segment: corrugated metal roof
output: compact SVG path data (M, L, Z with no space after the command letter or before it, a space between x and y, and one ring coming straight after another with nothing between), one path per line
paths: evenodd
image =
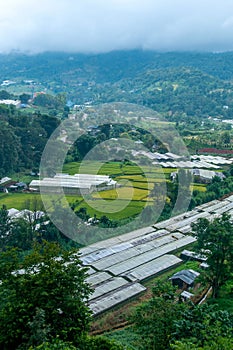
M205 208L204 211L210 213L214 212L218 209L224 208L223 207L228 205L230 203L227 201L219 201L219 202L213 205L210 205Z
M191 285L194 281L194 280L201 274L193 270L189 269L190 270L182 270L176 273L171 277L168 279L173 280L179 279L181 280L185 283L189 285Z
M105 296L91 302L90 302L89 306L92 311L93 311L94 315L96 315L113 307L120 303L125 301L135 296L136 296L146 290L146 288L140 284L138 283L132 283L122 287L120 290L114 291Z
M132 281L142 281L155 275L162 271L163 271L176 265L177 265L183 261L177 257L173 255L163 255L163 256L144 264L139 266L138 267L123 274L126 277Z
M140 237L143 235L151 233L156 231L154 227L150 226L142 228L141 228L127 233L122 235L118 236L121 241L127 241L135 238Z
M230 196L225 199L226 200L232 202L233 202L233 195Z
M186 234L192 232L192 230L191 225L185 225L187 226L181 227L178 229L182 234Z
M196 207L195 209L199 211L209 207L218 203L220 203L220 201L218 200L214 200L203 204Z
M215 213L220 215L224 213L229 213L229 210L230 212L233 208L233 202L229 203L228 201L229 204L225 205L224 206L220 208L215 210Z
M92 274L86 279L87 283L92 284L90 285L95 286L104 282L112 278L112 277L109 273L105 272L99 272Z
M114 265L109 267L108 269L111 273L115 275L119 275L136 267L150 261L155 259L163 255L173 251L191 243L195 241L195 238L188 236L181 239L175 241L171 243L166 244L161 247L157 248L159 249L154 249L142 254L136 256Z
M169 219L155 224L154 227L158 229L166 228L178 222L182 221L187 218L192 217L198 214L198 212L195 207L195 209L194 210L183 213L173 217Z
M111 248L101 249L94 252L88 255L81 257L82 262L86 265L90 265L99 260L105 257L110 256L118 252L124 251L132 247L132 246L130 243L126 242L119 245L115 246L114 246Z
M91 294L89 299L90 301L99 298L97 297L101 297L111 292L124 286L128 285L128 281L125 279L121 277L116 277L118 278L113 278L110 280L106 281L100 285L97 286L92 294Z
M164 237L158 237L158 238L143 244L132 247L131 248L121 252L109 256L101 259L95 262L93 265L97 270L102 270L107 269L111 266L118 264L121 262L125 262L130 259L139 256L139 255L158 248L172 242L176 241L176 240L184 237L182 234L178 233L174 234L165 235Z
M33 188L34 187L62 187L67 188L65 187L78 188L90 188L93 186L98 186L104 184L106 184L106 186L116 184L116 181L112 180L109 176L101 175L79 174L72 175L64 174L57 174L52 178L45 178L41 180L32 180L29 186Z
M196 221L200 218L208 217L210 215L206 212L203 212L199 213L195 214L197 215L192 216L177 222L171 225L167 226L167 230L168 230L172 232L186 226L191 224L192 223Z
M87 271L88 276L89 275L91 275L97 272L92 268L90 266Z

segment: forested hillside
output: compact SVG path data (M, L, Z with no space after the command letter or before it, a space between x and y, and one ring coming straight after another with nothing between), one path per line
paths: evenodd
M71 53L46 53L35 55L18 54L0 55L0 79L12 79L17 76L24 78L26 74L35 79L46 79L57 78L62 74L76 73L77 77L81 76L87 79L96 79L100 82L112 82L117 81L123 78L133 77L141 71L149 69L158 69L180 67L191 67L203 70L204 72L224 80L231 80L233 77L233 65L232 67L233 52L217 53L208 53L182 52L160 53L152 51L147 51L134 50L130 51L114 51L106 54L90 55Z
M226 118L232 118L233 112L233 96L232 91L233 69L232 65L233 53L159 53L147 51L117 51L105 54L93 55L58 53L47 53L31 56L15 54L7 55L0 55L0 80L12 79L14 84L5 87L10 93L22 89L32 80L31 86L27 86L28 90L33 92L46 91L53 93L65 92L69 100L76 104L92 103L92 104L116 101L124 101L146 105L161 113L172 115L176 113L185 113L190 116L218 116Z
M14 108L14 106L9 107L2 105L0 108L0 177L13 172L18 172L23 169L38 168L40 163L40 159L44 148L49 137L54 130L59 125L59 121L55 116L43 115L39 113L30 114L26 114Z

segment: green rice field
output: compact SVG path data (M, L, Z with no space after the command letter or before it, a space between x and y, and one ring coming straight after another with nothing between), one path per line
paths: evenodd
M92 216L95 214L99 217L103 215L107 215L111 219L115 220L129 218L141 213L145 205L149 205L154 201L150 196L150 192L154 187L154 183L170 182L170 173L175 169L166 169L150 166L143 166L143 169L136 165L124 164L117 162L109 162L107 163L86 161L88 162L76 162L65 164L62 171L71 175L81 172L82 173L110 175L122 186L118 188L90 194L87 200L81 196L75 195L66 195L66 199L60 200L60 196L53 195L54 204L60 202L60 206L65 206L67 200L69 204L74 206L76 210L85 207L89 215ZM33 210L36 206L39 210L43 210L43 203L39 193L23 193L0 193L0 206L4 205L8 208L15 208L21 210L26 208ZM190 189L201 191L206 191L205 185L199 184L193 184ZM29 183L32 179L28 177Z

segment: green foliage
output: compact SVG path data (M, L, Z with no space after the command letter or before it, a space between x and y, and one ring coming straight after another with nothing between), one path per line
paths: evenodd
M51 95L51 94L40 93L34 98L33 103L35 106L39 106L56 109L62 108L65 106L66 98L62 95L64 94L59 94L56 96Z
M15 250L7 251L1 254L0 261L0 275L2 283L0 285L0 347L5 350L10 349L16 349L19 345L24 344L29 346L39 345L42 340L50 339L59 336L60 340L70 341L77 345L79 340L87 332L90 320L90 312L86 304L86 301L91 290L85 282L86 274L86 270L81 266L77 252L66 252L60 248L55 244L43 242L43 244L36 244L32 252L25 256L20 258L19 253Z
M28 76L32 76L39 82L43 82L50 91L49 95L58 91L65 91L69 94L69 98L82 104L88 101L103 102L122 101L133 102L149 106L160 112L172 112L172 119L175 114L194 116L207 116L211 115L232 118L232 94L230 81L233 76L231 52L214 54L210 53L162 53L136 50L124 52L120 51L97 55L81 55L72 53L72 61L69 53L46 53L32 57L23 55L1 55L0 64L2 68L2 80L6 76L14 80L16 70L19 77L24 79ZM223 105L228 105L229 109L224 109Z
M204 270L205 278L211 284L212 288L212 295L215 299L218 295L221 287L231 278L231 274L233 271L233 226L230 220L230 216L224 213L221 218L216 218L211 222L204 218L200 218L197 223L192 225L193 231L197 239L197 243L196 248L199 253L204 253L207 257L207 262L209 265L208 269Z
M27 104L31 96L29 95L31 94L24 93L20 95L19 98L22 104Z
M8 215L8 211L4 204L0 210L0 230L1 234L0 247L0 252L12 247L16 247L25 251L32 249L34 242L41 242L42 240L46 240L50 242L56 242L60 244L66 250L74 247L78 248L80 246L68 238L61 232L58 229L49 219L48 216L38 217L37 212L40 208L38 208L38 201L34 198L29 204L29 209L33 209L33 212L29 214L25 213L25 217L12 220Z
M191 209L195 206L205 203L212 200L217 199L227 194L230 194L233 190L233 178L231 174L231 167L228 172L226 172L227 177L221 181L218 177L214 177L211 183L207 185L206 190L205 192L198 192L194 191L192 200L189 207Z
M232 344L233 328L233 315L226 311L219 310L216 305L208 305L207 303L202 305L195 305L191 303L184 304L179 302L177 297L171 284L167 282L161 282L159 279L153 289L153 298L137 307L132 318L134 324L133 329L136 336L135 340L137 349L159 350L176 349L178 350L225 349Z
M233 316L226 311L218 310L213 306L209 306L207 303L200 306L193 306L184 312L181 319L175 322L176 328L172 338L175 339L173 349L222 349L222 345L225 343L223 349L226 349L225 344L232 345L233 327Z
M12 94L11 94L8 92L4 90L1 90L0 93L0 98L1 100L8 99L12 99Z
M220 335L218 335L218 337L214 339L208 340L205 345L201 346L201 347L196 345L195 343L189 340L179 341L175 342L175 344L171 345L171 349L176 350L224 350L228 350L233 349L233 341L232 337L225 338Z
M77 347L76 347L69 342L65 342L63 341L58 338L56 338L56 339L50 342L44 342L39 345L35 347L29 346L31 347L27 350L77 350Z
M77 346L72 345L72 343L63 341L58 338L55 339L50 342L44 342L40 345L36 347L31 347L27 350L128 350L120 344L115 341L104 337L94 337L86 336L88 337L83 337L79 342Z
M16 220L12 221L8 215L8 211L4 205L0 210L0 230L1 234L0 247L0 251L4 250L8 247L17 247L26 250L31 248L33 241L34 230L36 222L28 222L27 220L21 219Z
M121 344L127 348L125 349L134 350L138 350L138 348L137 344L139 343L138 338L136 334L133 330L131 326L122 329L105 334L105 336L111 339L113 339L117 341Z
M8 173L10 173L14 170L17 170L17 167L20 161L19 159L20 141L18 137L16 135L13 127L0 119L0 141L1 139L0 148L0 176L2 176Z
M147 350L154 349L160 350L167 349L169 345L171 334L175 331L174 322L182 317L181 316L185 304L180 304L175 301L175 296L173 288L166 283L158 283L154 288L154 296L148 301L137 307L133 316L132 315L132 320L134 323L134 330L139 339L138 346L139 349Z
M87 337L89 338L85 339L83 346L79 347L78 350L90 350L88 349L95 350L128 350L119 343L113 340L109 339L105 337Z
M56 117L38 114L32 115L28 115L24 112L19 111L15 109L11 110L10 108L4 109L0 109L0 137L1 141L0 148L0 177L22 169L28 169L36 167L39 167L40 159L46 143L50 135L59 124L59 121Z

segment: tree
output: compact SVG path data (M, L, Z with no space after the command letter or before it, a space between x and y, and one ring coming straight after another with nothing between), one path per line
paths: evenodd
M20 100L22 104L27 104L29 100L31 97L31 95L26 93L22 93L19 97Z
M183 310L186 305L177 303L175 296L174 289L170 283L160 283L159 281L153 290L153 297L149 301L144 303L137 308L132 318L134 325L134 329L139 338L139 349L148 350L152 349L163 350L168 348L171 336L175 329L174 325L174 321L179 319Z
M212 288L212 297L214 298L218 297L220 289L229 279L233 270L233 226L230 220L230 216L224 213L221 218L216 218L211 222L204 218L200 218L198 222L192 225L193 232L197 239L197 243L196 248L198 252L203 253L207 256L207 261L209 265L208 269L203 272L207 281L211 284Z
M0 98L1 100L4 99L2 100L7 99L12 99L13 97L14 96L5 90L1 90L0 93Z
M227 350L232 348L224 346L232 344L233 317L227 311L217 310L215 305L202 304L204 305L194 305L189 308L187 308L183 314L181 319L175 322L175 331L172 336L175 340L172 349L182 350L205 349L225 349Z
M4 204L0 210L0 232L1 236L0 243L0 248L3 248L6 244L8 240L9 234L9 233L11 230L12 226L12 222L9 217L7 209L5 205Z
M35 348L30 347L29 350L128 350L120 344L113 340L111 340L105 337L99 336L97 337L85 337L82 341L82 342L78 347L74 347L71 343L62 341L58 339L59 338L53 340L50 342L45 342Z
M22 257L19 251L14 249L2 253L0 259L0 276L1 280L0 289L0 345L1 349L15 349L22 344L35 346L41 343L41 334L35 333L35 324L40 325L40 329L44 331L44 340L58 337L64 341L70 341L77 345L79 340L85 335L88 330L91 314L87 304L88 297L91 291L90 287L86 284L85 280L87 276L86 271L81 265L77 251L66 252L57 245L53 243L48 243L44 241L42 244L35 244L33 251L27 255Z
M127 350L127 349L117 342L115 341L102 336L97 336L95 337L87 337L89 338L85 339L84 344L80 346L77 350L121 350Z
M215 339L208 340L204 346L200 347L195 344L192 340L177 341L177 342L170 347L174 350L223 350L228 350L233 348L233 341L232 337L222 337L221 335L217 334L216 335Z
M222 133L220 139L221 142L225 145L230 144L231 140L231 135L229 131L226 131Z
M82 135L75 141L74 146L74 150L77 149L79 154L80 154L82 158L95 146L96 142L96 138L89 135Z
M45 107L49 108L60 109L64 108L65 102L66 99L64 94L63 93L59 94L56 96L51 95L51 94L40 93L34 98L33 103L34 105L39 106Z
M0 120L0 176L10 173L14 170L16 170L17 165L19 156L19 153L21 146L18 138L14 132L14 128L11 127L11 126L4 122Z

